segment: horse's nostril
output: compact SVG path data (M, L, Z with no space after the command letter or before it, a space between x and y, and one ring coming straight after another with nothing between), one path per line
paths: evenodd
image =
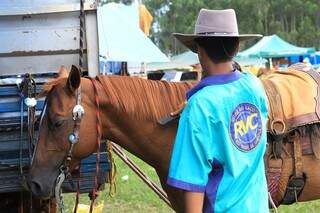
M30 185L31 190L33 193L33 194L37 196L41 194L42 193L42 189L41 185L37 182L36 181L32 181Z
M29 181L29 186L31 191L34 196L39 198L46 199L50 198L51 196L51 190L49 186L48 187L47 182L44 182L38 179L34 179Z

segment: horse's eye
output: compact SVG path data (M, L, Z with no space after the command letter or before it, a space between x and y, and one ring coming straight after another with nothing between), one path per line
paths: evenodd
M54 123L54 127L57 128L61 127L62 126L64 121L62 120L58 120L58 121Z

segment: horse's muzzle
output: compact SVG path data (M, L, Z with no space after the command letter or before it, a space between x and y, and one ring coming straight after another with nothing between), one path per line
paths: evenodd
M51 197L52 193L52 189L47 184L43 184L43 182L38 180L35 178L32 178L28 179L28 184L29 188L34 196L38 198L44 199L49 199Z

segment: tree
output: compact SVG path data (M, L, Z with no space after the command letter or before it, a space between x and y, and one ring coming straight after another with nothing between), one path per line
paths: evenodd
M239 29L240 33L259 33L263 35L268 35L277 34L284 39L296 45L303 46L320 48L320 5L319 0L213 0L145 0L144 2L154 16L154 24L152 30L152 39L159 45L161 49L167 53L174 54L186 49L170 35L174 32L192 33L198 12L202 8L220 9L229 8L234 8L237 14ZM249 42L244 45L246 47L253 44Z

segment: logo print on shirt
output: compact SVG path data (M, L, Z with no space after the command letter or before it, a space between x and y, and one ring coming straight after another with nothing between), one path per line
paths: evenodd
M235 146L242 151L249 151L253 149L257 146L260 141L261 136L262 132L262 123L259 111L255 105L247 103L243 103L238 105L232 113L230 125L230 128L229 128L232 140Z

